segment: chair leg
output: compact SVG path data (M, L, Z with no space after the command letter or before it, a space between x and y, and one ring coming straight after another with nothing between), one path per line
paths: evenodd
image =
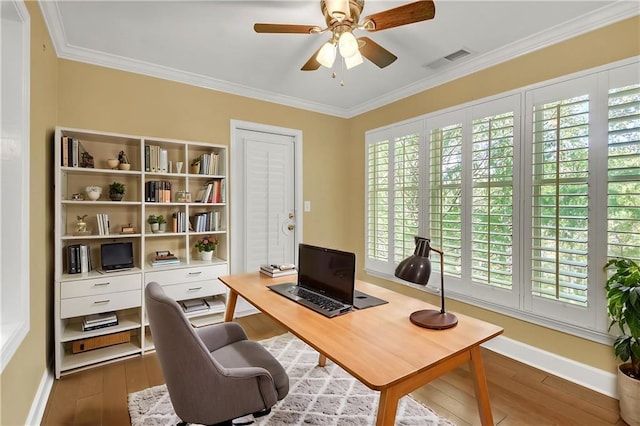
M258 412L253 413L253 416L256 418L265 416L271 413L271 408L269 408Z

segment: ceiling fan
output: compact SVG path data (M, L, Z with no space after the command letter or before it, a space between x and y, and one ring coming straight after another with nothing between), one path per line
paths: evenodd
M361 14L364 7L364 0L321 0L320 5L327 27L323 28L313 25L255 23L254 30L258 33L320 34L328 30L331 34L331 38L316 51L306 63L302 66L301 70L307 71L317 70L321 65L331 68L335 59L337 50L343 58L348 69L363 63L363 56L381 68L388 66L396 60L396 56L369 38L364 36L357 39L353 34L353 30L363 30L369 32L374 32L427 20L433 19L435 15L435 7L432 0L421 0L367 16L359 23Z

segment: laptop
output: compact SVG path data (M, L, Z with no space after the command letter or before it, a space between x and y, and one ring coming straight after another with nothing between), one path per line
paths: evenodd
M272 290L279 294L328 317L333 317L347 313L356 308L362 308L384 303L385 301L355 290L355 275L356 261L355 254L328 248L319 247L306 244L299 244L298 282L278 284L267 286Z
M114 272L132 269L134 266L133 247L131 242L120 242L116 243L106 243L101 245L101 267L103 272Z

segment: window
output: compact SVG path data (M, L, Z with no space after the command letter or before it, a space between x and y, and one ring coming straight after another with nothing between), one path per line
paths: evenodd
M628 257L640 261L640 178L640 83L609 89L608 100L608 212L608 237L608 257Z
M1 238L0 259L0 301L1 323L0 335L1 345L0 372L7 365L29 330L29 234L28 230L29 210L28 198L29 190L29 80L30 25L29 15L24 3L17 1L2 1L0 5L1 80L0 84L1 102L5 107L1 109L0 174L0 234Z
M608 333L602 288L606 275L602 269L608 257L623 256L640 260L640 87L638 59L575 76L422 117L424 141L398 126L367 133L367 272L387 276L413 248L413 234L430 238L432 246L443 249L448 296L596 340ZM403 151L405 141L410 141L411 151Z
M366 228L367 244L366 268L380 271L386 274L392 274L395 267L399 262L412 253L415 247L414 236L419 235L420 213L420 156L421 122L413 122L367 134L366 152L367 172L366 182L367 204Z

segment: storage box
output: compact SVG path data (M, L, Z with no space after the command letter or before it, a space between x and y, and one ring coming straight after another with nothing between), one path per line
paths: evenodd
M130 330L121 332L79 340L72 342L72 352L74 354L113 345L129 342L131 337L130 334Z

